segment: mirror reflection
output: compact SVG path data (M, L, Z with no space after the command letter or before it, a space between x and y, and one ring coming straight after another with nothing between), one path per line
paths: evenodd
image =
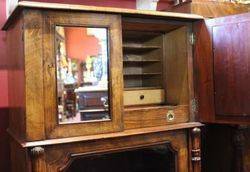
M57 86L58 118L59 124L76 123L100 120L104 121L106 120L110 120L109 107L108 84L108 37L106 28L69 27L56 26L55 39L57 71Z

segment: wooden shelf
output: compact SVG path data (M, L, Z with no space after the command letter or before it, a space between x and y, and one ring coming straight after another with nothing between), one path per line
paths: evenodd
M134 73L128 74L130 73L125 73L122 75L127 76L141 76L145 75L143 76L152 75L162 75L162 73L157 73L159 72L155 73Z
M144 41L149 40L153 38L161 35L163 33L157 32L152 32L148 31L146 32L130 31L125 31L123 34L123 39L124 41L128 41L132 40L135 41L142 40Z
M135 31L131 30L129 31L127 30L123 32L123 51L124 55L123 59L124 69L124 90L137 90L154 89L161 88L163 84L162 83L162 78L163 72L162 68L163 58L163 34L159 32L155 33L153 32Z
M134 63L132 62L136 63L140 63L153 62L161 62L161 60L123 60L124 63Z
M148 51L157 50L155 49L159 49L162 47L155 45L148 45L132 44L124 44L123 46L123 50L126 52L130 51L134 53L138 53Z
M123 44L123 48L126 49L157 49L161 48L161 46L155 45L148 45L134 44Z
M145 54L141 55L143 54L138 54L135 53L131 54L124 54L123 59L124 62L139 62L137 63L146 62L161 62L162 60L161 56L160 56L156 54L155 56L150 57Z
M162 89L162 87L128 87L123 90L127 91L138 90L145 90L158 89Z

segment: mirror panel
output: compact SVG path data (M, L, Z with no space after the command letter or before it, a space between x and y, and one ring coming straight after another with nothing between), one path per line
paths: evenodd
M57 92L58 118L59 124L64 124L88 122L103 121L111 120L111 116L109 112L109 91L108 87L109 75L109 66L108 39L108 32L107 28L76 27L56 26L55 33L55 42L57 77Z

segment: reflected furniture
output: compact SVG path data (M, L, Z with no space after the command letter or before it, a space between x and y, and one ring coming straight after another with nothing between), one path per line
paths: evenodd
M218 0L214 1L208 0L194 0L187 2L183 2L179 4L175 5L171 5L167 8L165 9L161 9L159 10L166 11L177 12L184 13L188 13L201 15L207 18L221 17L231 15L246 13L249 11L249 7L247 5L241 3L241 1L232 1L228 0L222 1ZM242 1L242 3L244 3L244 1Z
M215 67L216 77L226 70L217 66L219 62L212 60L212 52L219 58L224 55L218 47L225 41L230 45L230 39L223 40L223 29L228 29L229 34L236 26L234 17L207 21L201 16L189 14L143 11L75 5L27 2L22 1L7 21L2 29L7 30L7 35L10 69L9 76L10 106L10 123L12 171L24 172L29 171L39 172L70 171L77 162L84 163L88 157L94 157L99 162L98 156L103 156L112 159L113 156L127 156L129 151L149 150L155 153L164 146L170 154L172 158L166 165L170 166L171 171L188 172L201 172L201 160L200 137L202 122L228 122L225 116L215 114L214 103L213 94L212 63L216 62ZM249 14L235 16L238 22L246 22L241 27L249 28ZM224 92L217 92L216 103L220 101ZM229 28L225 23L229 23L233 26ZM218 110L227 111L227 107ZM215 88L219 87L220 83L216 83ZM217 39L211 42L214 35ZM246 37L244 42L250 39ZM83 164L86 168L88 164Z

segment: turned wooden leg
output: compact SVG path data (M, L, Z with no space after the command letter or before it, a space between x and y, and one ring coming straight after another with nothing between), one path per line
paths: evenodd
M193 128L191 132L192 145L191 152L191 158L192 162L193 172L201 172L201 147L200 149L201 145L201 141L200 136L201 138L201 132L200 128Z
M32 172L46 172L46 167L44 155L44 148L40 147L35 147L30 150L32 170Z

